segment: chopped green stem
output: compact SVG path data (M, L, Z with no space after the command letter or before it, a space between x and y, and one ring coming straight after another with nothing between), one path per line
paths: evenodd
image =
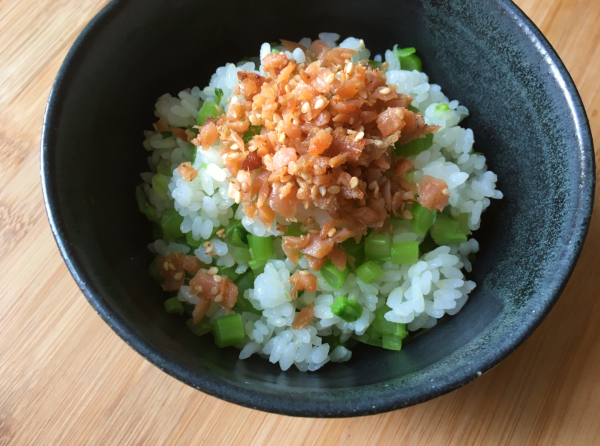
M267 262L266 260L257 260L253 259L248 262L254 276L255 277L256 277L264 272L264 269Z
M301 223L299 222L295 222L286 227L288 228L287 229L285 233L285 236L290 236L299 237L306 234L306 232L302 232L300 228L301 227Z
M240 260L245 262L249 262L252 258L250 252L251 251L247 248L239 247L235 247L233 251L234 257Z
M219 275L227 277L233 281L237 280L240 275L239 274L235 272L236 267L228 267L221 266L217 267L219 271Z
M432 226L430 232L431 236L437 245L445 245L461 243L467 241L467 237L461 230L459 222L458 222L443 214L438 214L436 220Z
M462 213L457 216L452 218L459 223L460 230L466 235L471 235L472 233L469 227L468 222L469 214L467 213Z
M369 260L361 265L356 269L356 273L359 279L366 284L370 284L373 283L383 275L383 270L373 261Z
M244 329L241 314L233 313L219 318L214 321L214 326L213 331L215 342L218 347L222 348L242 343L244 340Z
M222 89L218 88L215 88L215 103L220 106L220 102L224 94Z
M380 67L382 63L377 61L372 60L368 60L368 64L372 66L376 69Z
M374 330L379 336L374 337L380 337L383 335L388 335L397 336L403 338L407 336L408 334L404 324L392 322L385 319L385 314L391 310L385 303L381 308L377 309L374 313L374 318L369 328Z
M362 315L363 309L361 305L352 298L347 298L343 296L338 296L337 298L330 307L332 313L339 317L346 322L353 322L359 319Z
M192 317L186 321L186 324L193 333L198 336L202 336L212 331L213 326L210 322L206 316L198 324L194 324Z
M348 276L349 271L346 266L342 272L329 260L328 260L321 270L321 274L326 283L335 289L341 288Z
M396 156L408 157L417 155L431 147L433 143L433 134L426 134L425 136L420 138L414 139L407 143L400 145L398 142L394 144L395 149L394 150Z
M397 336L389 335L383 335L382 338L382 348L396 351L400 351L402 346L402 338Z
M259 126L250 125L249 128L244 134L242 138L244 142L244 143L248 143L255 136L260 134L262 128L263 127Z
M345 253L351 256L355 259L354 265L357 266L363 263L366 258L364 246L365 242L365 238L361 239L360 243L356 243L354 239L351 238L341 243L341 246Z
M165 175L158 173L152 178L152 187L157 196L161 199L164 200L168 199L168 184L169 182Z
M159 164L157 167L157 169L158 173L163 175L166 176L171 176L174 174L173 173L170 168L170 167L164 164Z
M230 225L226 230L226 236L230 244L236 247L244 248L248 248L247 236L248 234L247 230L243 227L241 223Z
M184 308L182 304L177 298L178 297L174 297L167 299L164 303L164 307L167 313L174 314L183 314L184 310Z
M174 209L164 210L161 220L161 226L164 236L170 238L175 239L183 235L180 228L182 222L184 218Z
M399 59L401 68L403 70L411 71L416 70L420 72L422 71L422 63L419 57L415 53L416 51L414 47L411 47L402 49L398 49L396 44L393 49L393 54Z
M203 241L199 240L194 240L192 231L189 232L185 234L186 239L186 243L191 247L195 249L199 248Z
M150 275L156 282L160 284L164 283L164 278L160 275L159 270L160 266L158 263L160 257L158 256L153 259L153 260L149 266L149 271Z
M260 237L248 234L247 237L253 260L259 261L263 260L267 260L273 257L274 253L273 242L273 236L264 237Z
M391 253L392 263L399 265L412 264L417 263L419 255L419 242L415 241L407 241L393 244L391 249Z
M412 228L415 233L423 238L433 223L437 212L435 209L431 211L421 205L417 202L413 202L411 211L413 218L410 222Z
M410 105L406 108L416 114L417 113L421 112L420 111L419 109L412 105Z
M382 347L383 346L382 339L375 338L365 334L360 336L355 335L352 337L362 343L369 345L378 347Z
M381 260L388 259L391 254L391 235L384 233L380 233L378 234L372 233L365 239L365 253L367 258L373 260Z
M203 103L203 104L199 112L197 120L197 125L203 125L209 117L215 118L215 119L219 116L219 112L214 101L207 101Z
M144 188L144 184L140 184L142 185L137 186L135 192L136 200L140 211L145 214L150 221L157 222L158 218L154 209L150 204L145 193Z

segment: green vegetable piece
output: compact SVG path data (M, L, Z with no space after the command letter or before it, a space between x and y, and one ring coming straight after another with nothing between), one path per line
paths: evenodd
M429 233L421 243L420 242L419 248L421 252L421 254L425 254L432 251L438 247L438 246L432 239L430 234Z
M254 136L259 135L261 131L262 126L258 126L250 125L248 129L244 134L242 138L244 142L246 144L250 142Z
M233 281L237 280L239 277L241 275L235 272L236 267L228 267L220 266L218 267L217 267L219 271L219 275L227 277Z
M245 262L249 262L252 258L250 252L251 251L247 248L238 247L234 247L233 253L235 258Z
M339 317L343 320L347 322L354 322L360 318L363 312L362 306L352 298L347 298L343 296L338 296L337 298L330 307L332 313Z
M416 52L415 48L411 47L402 49L398 49L396 44L393 49L393 54L399 59L401 69L404 70L411 71L416 70L420 72L422 71L422 63L419 57L415 54Z
M382 338L382 348L397 351L401 351L402 342L402 338L401 338L397 336L383 335Z
M233 313L219 318L214 321L213 333L215 342L218 347L222 348L242 343L244 340L244 329L241 315L237 313Z
M365 334L360 336L355 335L352 337L362 343L373 346L378 347L382 347L383 345L382 339L374 338Z
M302 232L300 228L302 224L299 222L295 222L286 227L288 228L287 229L285 233L285 236L290 236L299 237L306 234L306 232Z
M456 217L452 217L453 219L459 223L460 230L466 235L471 235L472 233L469 227L468 222L469 214L467 213L461 213Z
M208 319L209 318L204 317L198 324L194 324L192 317L186 321L186 324L193 333L198 336L202 336L212 331L213 330L213 326Z
M439 112L445 112L449 110L450 110L450 108L448 104L444 103L439 103L441 104L436 105L434 109L434 111Z
M406 157L415 156L431 147L433 143L433 134L426 134L425 137L415 139L405 144L400 145L398 142L394 144L394 151L397 156L401 156Z
M456 221L444 214L438 214L436 220L430 230L431 236L437 245L445 245L461 243L467 241L467 236L461 231L459 222Z
M172 136L172 132L168 131L164 131L160 132L161 137L163 140L167 138Z
M262 315L262 311L255 308L249 300L244 297L244 293L245 291L254 287L254 282L255 280L252 271L247 271L238 278L235 282L238 289L238 294L235 306L233 307L244 313L244 311L253 313L258 315Z
M372 66L376 69L380 67L382 63L377 61L372 60L368 60L368 64Z
M190 151L190 159L189 161L193 164L195 164L197 155L197 146L194 146Z
M386 335L397 336L401 338L407 337L408 333L404 324L392 322L385 319L385 314L391 310L388 306L384 304L381 308L377 309L374 313L374 318L369 328L373 328L379 335L374 337L381 337L381 335ZM371 335L368 329L367 334Z
M408 182L413 183L414 181L415 169L413 169L403 175L402 177L406 179Z
M330 335L328 336L323 337L322 343L327 343L329 346L331 351L337 347L342 346L347 348L346 343L347 342L341 342L339 336Z
M362 238L360 243L356 243L354 239L351 238L341 243L341 246L345 253L355 258L355 266L364 263L366 256L364 246L365 242L365 238Z
M165 279L160 275L159 270L160 266L158 262L160 257L158 256L153 259L149 266L149 273L152 278L158 283L160 284L164 283Z
M226 236L229 243L235 247L244 248L248 248L248 244L247 237L248 233L241 223L234 224L230 224L226 230Z
M405 242L394 243L391 248L391 253L392 263L399 265L413 264L418 262L419 252L419 242L415 241L407 241Z
M138 205L138 209L147 216L150 221L157 222L158 218L155 210L148 201L147 197L144 190L144 184L140 184L142 185L137 186L135 192L136 200Z
M368 284L374 283L377 280L383 275L383 270L376 263L370 260L361 265L356 269L356 273L358 277L363 283Z
M218 88L215 88L215 103L220 106L220 102L224 94L222 89Z
M184 218L174 209L170 209L164 211L160 222L163 234L168 238L175 239L183 235L180 228L182 222Z
M278 49L274 48L271 50L271 53L277 54L275 53L280 53L280 51Z
M347 265L341 272L329 259L322 268L320 272L325 282L335 289L341 288L348 276L349 273Z
M274 42L270 42L270 46L273 47L282 45L281 44L281 43L273 41Z
M421 112L420 111L420 110L412 105L408 105L407 109L411 111L416 114Z
M248 263L253 273L254 277L256 277L264 272L264 269L267 262L266 260L254 260L254 259L248 262Z
M173 173L170 168L170 167L164 164L159 164L157 167L157 169L158 173L164 175L165 177L174 175L173 174Z
M411 227L416 234L422 237L424 237L430 228L434 221L437 213L437 210L430 211L417 202L413 202L412 209L411 211L414 218L410 221Z
M373 260L383 260L389 258L391 254L391 235L384 233L380 233L378 234L372 233L366 237L365 244L365 253L367 258Z
M154 191L159 198L163 200L168 200L168 185L169 181L164 174L157 173L152 179L152 187Z
M202 241L200 240L195 240L193 237L192 231L189 232L185 234L186 239L186 243L191 247L195 249L199 248L202 243Z
M207 101L203 103L203 104L199 112L197 120L197 125L203 125L210 116L215 119L219 116L219 112L214 101Z
M164 307L167 313L174 314L183 314L184 310L184 308L182 304L177 298L178 297L174 297L167 299L164 303Z
M263 260L265 261L270 259L274 256L273 241L273 236L264 237L260 237L248 234L247 237L253 260L259 261Z

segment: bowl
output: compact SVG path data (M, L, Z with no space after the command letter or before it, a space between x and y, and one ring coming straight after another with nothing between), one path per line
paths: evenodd
M50 94L43 129L41 170L46 208L54 236L71 273L94 309L125 342L157 367L192 387L231 402L265 411L296 416L335 417L372 414L409 406L451 391L484 374L517 348L543 320L563 290L585 240L592 209L595 178L593 147L586 115L574 84L555 51L528 18L510 0L473 0L335 1L327 2L308 0L299 8L284 2L122 0L109 3L80 34L62 66ZM205 86L216 67L258 53L261 43L282 38L297 40L325 31L363 38L375 54L395 45L417 47L431 82L441 85L447 95L466 105L472 114L463 125L475 130L476 150L484 152L505 196L484 213L482 228L477 234L481 249L472 276L478 286L461 312L407 343L401 352L358 346L351 361L327 366L315 373L287 372L257 356L241 361L235 348L218 349L210 339L194 337L180 319L163 312L163 294L149 276L151 227L136 207L134 189L146 164L142 132L153 121L153 104L159 95L196 85Z

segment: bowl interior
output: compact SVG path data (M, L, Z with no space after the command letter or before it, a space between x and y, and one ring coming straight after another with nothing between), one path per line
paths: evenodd
M417 403L460 386L502 360L536 327L564 286L584 239L591 210L593 170L589 132L581 104L568 75L549 45L511 3L488 1L307 1L300 8L289 2L185 1L130 0L111 3L78 40L61 71L51 96L45 124L43 147L43 177L50 220L61 250L75 277L94 307L127 342L163 370L206 392L248 406L292 415L331 416L373 413ZM147 165L142 132L154 122L153 107L157 96L197 85L204 88L217 67L257 54L264 40L315 38L323 30L363 38L374 55L394 46L416 46L432 83L440 84L447 96L466 105L472 115L462 124L475 130L476 150L485 154L505 199L493 202L475 236L482 246L472 276L478 286L461 312L408 343L399 353L358 346L350 362L327 366L317 373L286 372L258 357L237 361L237 349L217 349L211 339L192 336L181 318L165 314L162 306L163 294L149 276L151 225L137 210L133 191Z

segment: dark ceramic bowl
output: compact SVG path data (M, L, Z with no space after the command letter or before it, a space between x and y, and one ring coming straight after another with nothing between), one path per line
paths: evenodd
M43 131L42 175L47 212L57 244L78 285L99 314L119 336L153 364L188 385L231 402L266 411L298 416L333 417L373 414L419 403L456 389L488 371L518 347L540 323L562 292L582 247L591 215L595 180L593 148L586 114L573 82L554 50L530 20L509 0L305 1L300 8L281 1L126 0L112 2L86 27L67 56L50 95ZM432 83L440 84L449 97L458 99L472 112L465 125L475 130L477 151L485 152L505 199L493 202L477 235L481 248L472 277L478 285L463 311L413 340L400 353L359 346L348 363L329 365L317 373L284 372L260 357L239 361L237 349L217 349L211 339L194 337L179 318L164 313L162 292L148 276L150 225L137 210L133 192L146 165L146 153L142 148L142 132L153 120L153 101L164 92L176 93L189 86L206 85L215 67L258 53L261 42L315 36L322 30L363 38L376 54L395 44L417 47Z

